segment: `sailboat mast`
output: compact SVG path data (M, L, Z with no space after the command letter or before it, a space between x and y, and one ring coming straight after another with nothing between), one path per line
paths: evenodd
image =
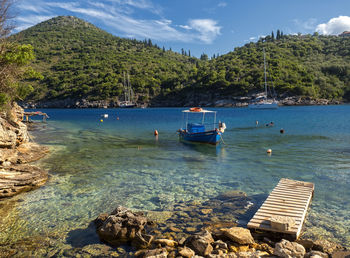
M266 69L266 61L265 52L265 48L263 48L264 65L264 79L265 93L265 97L267 100L267 84Z
M131 99L131 91L130 76L128 72L128 100L130 103Z
M267 89L266 74L266 61L265 52L265 48L263 48L264 52L264 73L265 87L265 99L267 99Z
M124 100L127 101L127 89L126 80L125 71L123 72L124 80L123 78L124 92Z

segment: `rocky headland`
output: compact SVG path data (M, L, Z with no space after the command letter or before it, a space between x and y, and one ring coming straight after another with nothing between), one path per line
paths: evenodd
M34 161L38 160L45 156L48 152L48 148L39 145L31 141L26 124L22 122L24 113L23 109L14 102L12 109L8 111L4 111L0 113L0 198L10 197L22 192L31 190L44 184L48 177L47 171L35 166L28 164Z

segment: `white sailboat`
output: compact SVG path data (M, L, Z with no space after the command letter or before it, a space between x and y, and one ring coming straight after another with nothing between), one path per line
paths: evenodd
M264 95L256 99L248 105L249 108L254 109L277 109L278 107L278 101L273 98L268 98L266 72L266 66L265 49L263 49L264 57L264 81L265 91Z
M131 87L129 74L127 74L127 81L126 83L125 71L124 73L124 79L123 84L124 82L124 101L121 101L119 105L120 108L131 108L136 106L136 104L132 101L133 97L133 91Z

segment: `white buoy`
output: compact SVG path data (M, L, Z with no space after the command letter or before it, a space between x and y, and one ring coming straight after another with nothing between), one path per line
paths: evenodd
M108 114L104 114L104 116L103 114L104 118L108 118Z

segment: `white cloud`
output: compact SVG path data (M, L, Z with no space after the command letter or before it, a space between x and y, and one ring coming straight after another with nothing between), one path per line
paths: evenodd
M26 29L36 24L49 19L53 18L54 16L31 15L27 16L22 16L17 18L16 21L16 22L21 24L20 25L15 27L14 32L18 32L22 30Z
M178 27L188 30L191 30L192 28L190 26L186 25L178 25Z
M335 35L340 34L345 31L350 31L350 17L348 16L340 16L338 17L330 19L327 23L325 23L317 25L316 30L318 32L321 34L328 35Z
M41 13L47 13L51 11L49 10L42 5L40 4L35 4L35 5L23 2L19 2L16 7L20 9L20 10L24 10L28 12Z
M226 7L227 5L227 3L225 2L220 2L218 5L218 7Z
M155 14L160 14L162 13L162 9L160 6L156 5L154 5L151 1L147 0L107 0L108 2L116 4L119 6L123 6L125 9L127 6L130 7L147 10ZM131 12L131 10L127 8L127 12Z
M220 34L221 27L217 26L217 22L213 20L209 19L193 19L188 22L190 23L190 27L197 31L200 34L195 37L199 39L203 42L208 44L212 43L215 38Z
M220 33L221 28L216 21L209 19L190 19L188 24L180 25L173 24L172 20L166 19L159 15L155 15L155 19L138 19L133 17L133 11L128 11L128 8L136 8L147 9L150 13L154 5L149 0L109 0L97 3L91 0L83 2L46 2L39 0L35 3L30 4L29 0L25 0L26 4L21 6L21 8L27 8L29 14L17 17L17 22L20 23L16 31L19 31L42 21L49 19L58 15L76 15L96 24L104 24L111 31L118 31L119 35L141 39L147 38L162 41L195 42L209 44L213 42ZM39 4L46 14L41 16L32 14L39 10L34 7Z
M303 21L296 19L294 21L294 22L300 29L305 30L314 30L316 25L317 20L315 18L311 18L305 21Z
M258 38L254 37L250 37L249 40L252 41L256 40Z

